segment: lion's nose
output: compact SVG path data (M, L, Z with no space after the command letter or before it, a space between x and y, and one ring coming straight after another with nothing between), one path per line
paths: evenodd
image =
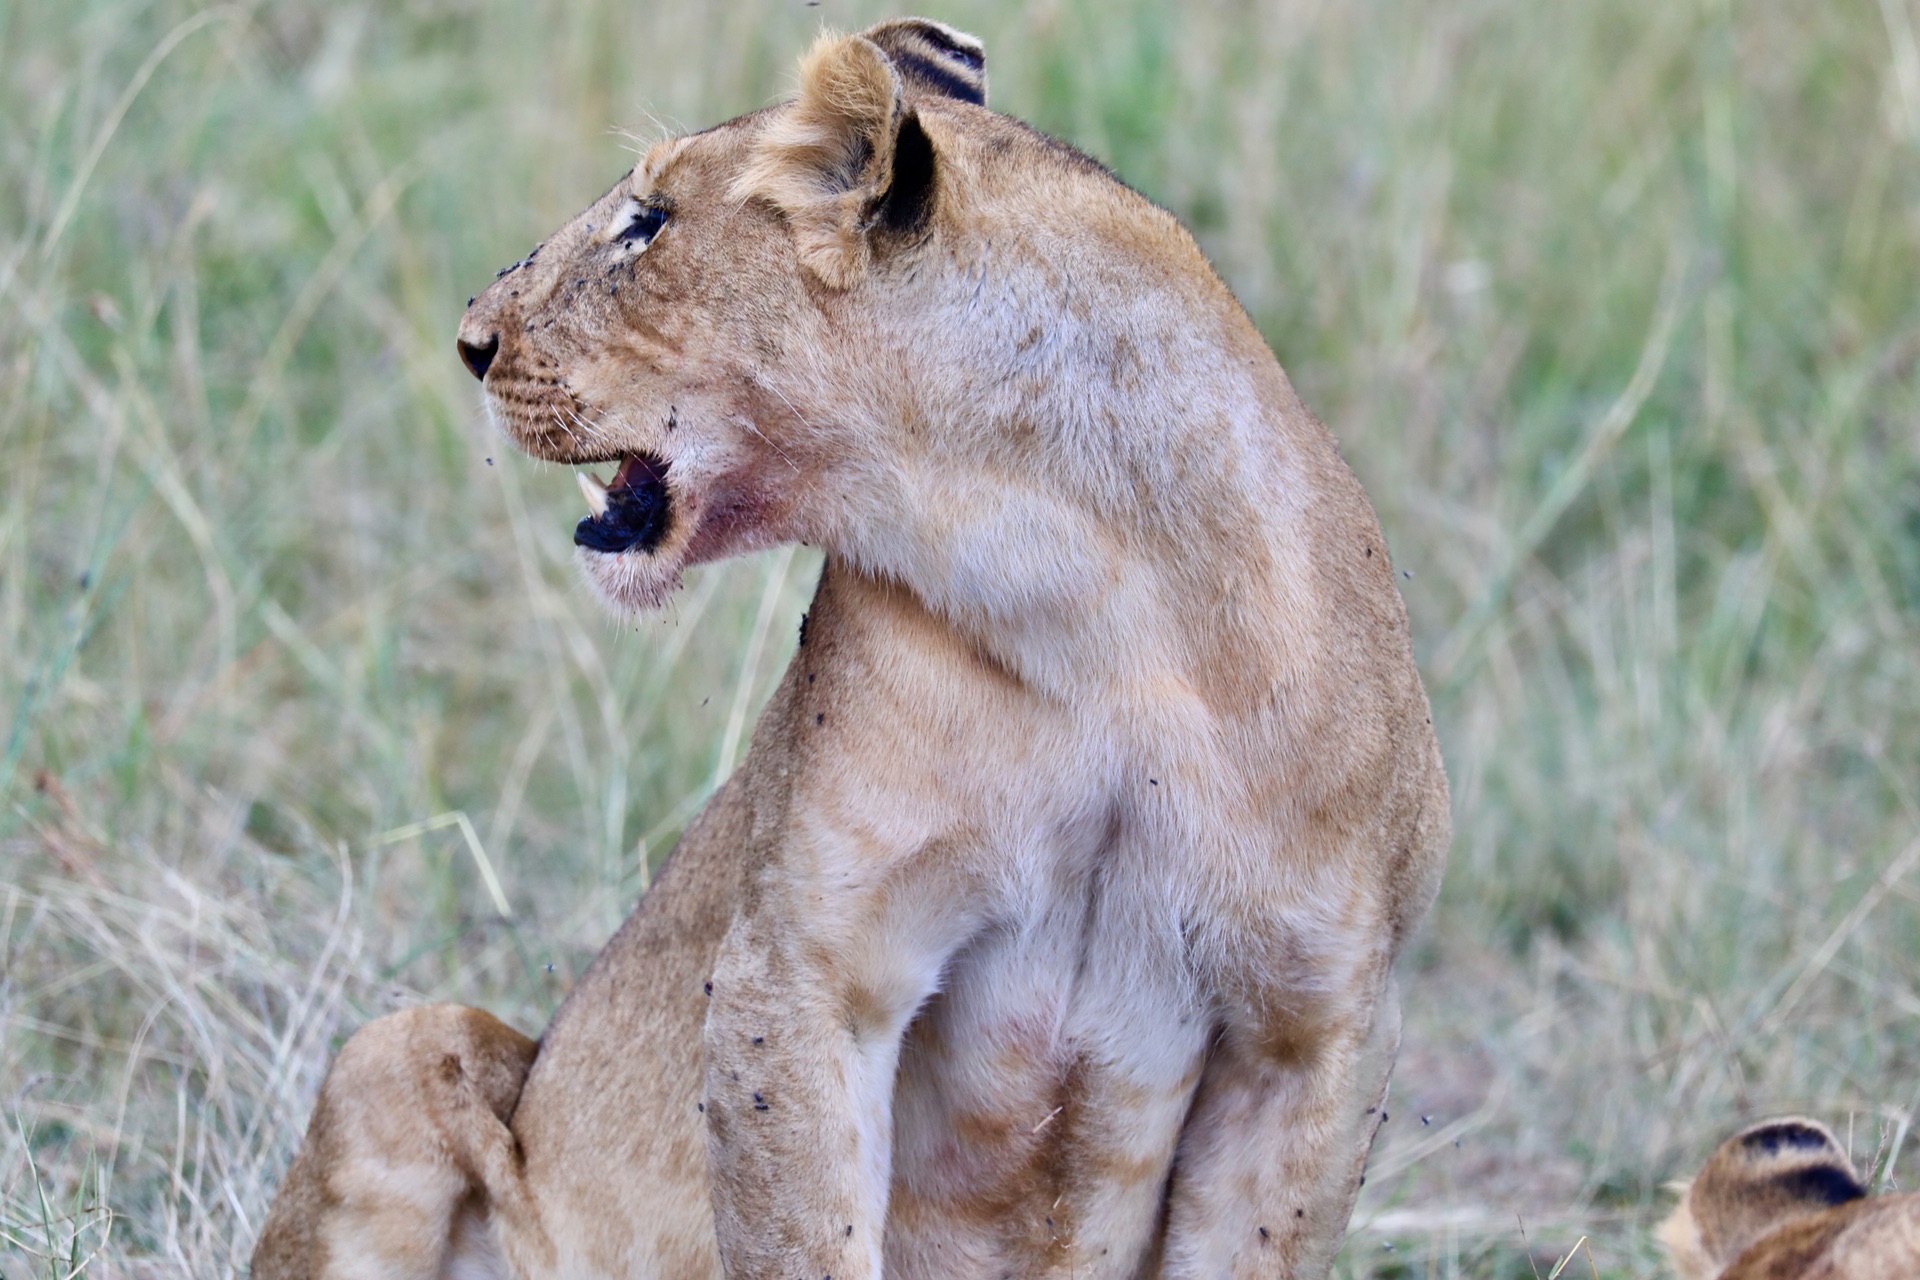
M499 336L497 332L487 335L483 341L473 342L464 337L458 338L456 344L462 361L477 379L484 379L486 373L499 349Z

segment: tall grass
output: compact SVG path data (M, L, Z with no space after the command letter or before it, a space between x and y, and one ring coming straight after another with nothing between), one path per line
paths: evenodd
M1266 0L1265 4L954 0L938 14L987 39L996 103L1086 147L1191 224L1368 484L1395 548L1455 786L1457 843L1442 900L1403 976L1410 1017L1392 1113L1340 1270L1344 1276L1529 1276L1591 1237L1571 1274L1649 1275L1661 1188L1743 1117L1805 1107L1837 1123L1883 1183L1920 1174L1906 1131L1920 1100L1920 24L1907 0L1633 6L1601 0ZM464 298L630 164L631 138L714 121L777 96L818 21L853 27L884 12L871 4L709 6L430 0L409 3L0 2L0 1276L235 1274L333 1046L367 1016L420 998L467 1000L536 1029L644 886L649 868L731 760L789 646L813 562L787 553L699 574L663 619L623 630L594 609L569 567L572 485L491 438L450 340Z

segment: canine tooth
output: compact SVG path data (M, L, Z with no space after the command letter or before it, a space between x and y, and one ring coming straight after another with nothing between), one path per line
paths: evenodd
M592 514L596 518L603 517L608 509L608 488L589 472L582 471L575 473L583 495Z

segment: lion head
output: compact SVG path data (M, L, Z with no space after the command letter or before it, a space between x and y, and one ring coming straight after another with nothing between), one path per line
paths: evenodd
M913 380L898 345L877 332L939 273L925 269L951 243L958 141L986 117L983 49L974 39L927 20L899 20L851 37L822 37L802 65L798 100L654 146L627 177L499 277L465 312L457 344L464 363L483 383L498 424L527 453L570 465L611 464L611 476L580 475L591 511L574 534L591 581L617 607L659 604L688 566L781 541L832 541L851 513L823 497L880 454L874 438L896 433L888 384Z
M1754 1124L1724 1141L1701 1168L1659 1234L1677 1269L1688 1280L1706 1280L1719 1275L1755 1243L1783 1226L1862 1199L1867 1193L1837 1137L1825 1126L1806 1117L1790 1116Z

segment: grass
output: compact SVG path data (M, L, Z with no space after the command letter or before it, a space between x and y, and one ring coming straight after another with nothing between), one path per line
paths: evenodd
M1095 152L1190 223L1369 486L1395 549L1456 792L1450 878L1403 976L1410 1017L1394 1103L1340 1275L1531 1277L1586 1243L1563 1275L1650 1276L1662 1188L1744 1118L1806 1108L1836 1124L1884 1186L1920 1177L1908 1130L1920 1099L1920 18L1905 0L1786 5L1271 0L1266 5L954 1L940 13L988 40L995 102ZM462 999L535 1029L646 884L648 869L731 761L791 643L813 563L789 552L703 573L663 619L623 630L596 612L569 567L572 485L489 436L450 340L463 299L630 164L626 137L714 121L777 96L818 21L854 26L882 12L867 4L710 7L446 0L396 5L0 0L0 1273L7 1280L237 1273L332 1048L366 1017L417 999Z

